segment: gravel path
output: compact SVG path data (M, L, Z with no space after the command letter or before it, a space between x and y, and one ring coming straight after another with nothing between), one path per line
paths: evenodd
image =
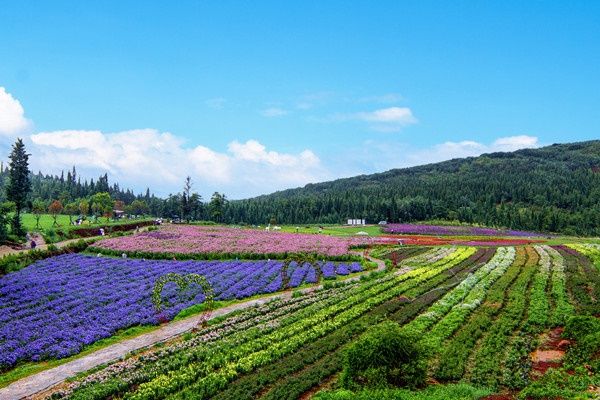
M191 330L204 320L203 315L199 314L179 321L169 323L153 331L131 339L127 339L61 365L21 379L0 390L0 400L10 400L27 398L52 387L77 374L109 362L117 360L133 351L145 348L183 334ZM261 298L246 301L218 309L212 312L210 319L222 316L234 311L241 310L265 303L274 299L291 297L293 291L288 291ZM376 272L385 269L385 263L381 260L375 259L367 256L368 260L377 263ZM309 292L322 287L318 286L301 289L302 292ZM344 281L354 281L360 279L360 276L354 276ZM362 255L362 253L353 252L353 254Z

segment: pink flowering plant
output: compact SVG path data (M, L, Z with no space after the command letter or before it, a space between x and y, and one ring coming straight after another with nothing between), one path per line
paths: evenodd
M181 255L187 258L221 258L225 256L245 258L268 257L275 258L292 254L312 254L330 258L343 258L349 256L349 246L359 244L360 238L346 238L313 234L300 234L225 227L180 225L163 226L160 230L139 233L135 235L106 239L96 243L94 249L106 253L111 253L123 252L138 256L158 254Z

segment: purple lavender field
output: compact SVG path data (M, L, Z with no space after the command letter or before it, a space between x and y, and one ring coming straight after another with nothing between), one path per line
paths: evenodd
M0 278L0 370L8 368L23 360L36 361L51 358L63 358L80 352L84 346L111 336L119 330L138 325L159 324L159 318L150 299L156 279L169 272L201 274L206 277L215 290L215 300L240 299L259 294L271 293L282 289L281 262L275 261L179 261L120 259L73 254L68 254L40 261L22 270ZM200 287L193 284L183 293L172 283L164 287L165 308L161 317L172 320L182 309L204 302L204 296ZM288 267L289 287L296 287L304 283L316 283L317 277L315 269L307 264L300 266L293 263ZM360 263L339 264L327 262L323 267L324 277L347 274L361 271Z
M494 236L506 236L529 237L535 237L542 236L542 234L532 232L511 230L505 230L489 228L468 226L455 226L449 225L445 226L439 225L411 224L388 224L384 229L384 233L397 234L413 234L462 236L463 235Z

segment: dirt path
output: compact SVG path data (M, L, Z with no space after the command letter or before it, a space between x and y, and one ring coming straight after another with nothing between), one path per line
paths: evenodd
M98 366L118 359L133 351L142 349L173 338L189 331L205 320L202 313L179 321L169 323L149 333L119 342L82 357L58 366L24 378L15 382L0 390L0 400L9 400L26 398L48 389L79 373L83 372ZM234 311L246 309L276 299L290 298L294 291L285 291L270 296L251 300L218 309L212 312L210 319L222 316ZM385 263L381 260L366 256L368 260L377 263L376 272L385 269ZM319 285L299 290L304 293L310 292L323 287L323 285ZM360 275L344 279L345 282L360 280Z

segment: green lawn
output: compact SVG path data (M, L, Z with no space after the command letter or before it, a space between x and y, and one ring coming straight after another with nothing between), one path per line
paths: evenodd
M135 220L128 219L112 220L107 221L104 217L98 218L96 223L93 218L89 218L80 225L72 225L68 215L58 215L56 219L57 225L54 225L54 218L49 214L42 214L39 223L39 228L36 227L36 220L34 214L28 213L22 215L22 223L26 231L30 232L35 231L40 232L45 238L47 243L51 243L70 238L68 232L75 229L94 227L103 227L115 225L135 223L137 221L146 221L147 218ZM74 222L78 217L73 217Z
M323 228L322 234L337 236L352 236L359 232L367 232L371 236L377 236L382 234L380 226L376 225L358 226L330 225L281 225L282 231L295 233L296 231L299 233L306 233L313 234L319 232L319 227L322 226ZM299 230L295 230L298 226Z

